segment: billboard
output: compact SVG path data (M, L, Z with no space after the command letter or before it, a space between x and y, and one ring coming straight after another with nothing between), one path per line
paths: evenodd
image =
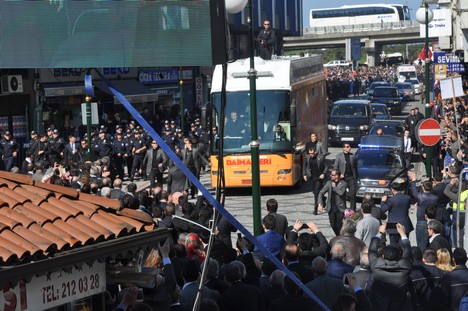
M0 1L0 68L81 68L104 67L129 67L210 65L225 62L225 24L224 1L208 0L113 1L107 0L67 1L59 0L49 1Z

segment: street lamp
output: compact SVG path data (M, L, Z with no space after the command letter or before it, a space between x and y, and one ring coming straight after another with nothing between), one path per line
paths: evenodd
M429 62L430 64L429 53L429 24L433 18L433 11L429 8L429 4L433 4L438 2L438 0L424 0L421 7L416 11L416 20L421 24L425 24L425 89L425 119L430 118L430 83L429 79L430 71ZM427 146L426 149L426 158L425 162L426 170L426 175L428 179L432 176L431 171L431 147Z
M256 83L257 75L257 71L255 70L254 49L254 38L253 15L253 9L252 0L225 0L227 13L237 13L243 10L247 5L249 9L249 16L247 20L249 28L249 38L250 68L248 72L248 75L250 83L250 103L251 125L251 143L250 141L251 157L252 185L252 191L253 223L254 235L257 236L262 233L261 220L260 195L260 179L259 156L259 145L257 127Z

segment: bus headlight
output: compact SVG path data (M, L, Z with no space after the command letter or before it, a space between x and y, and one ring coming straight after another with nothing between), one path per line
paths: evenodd
M329 130L334 130L332 131L336 130L337 126L336 128L336 125L333 125L329 124L328 127Z
M367 125L362 125L358 128L362 131L364 131L368 130L369 126Z
M290 174L292 173L292 169L281 169L276 173L279 175L283 175Z
M399 104L399 101L395 101L392 103L396 104Z

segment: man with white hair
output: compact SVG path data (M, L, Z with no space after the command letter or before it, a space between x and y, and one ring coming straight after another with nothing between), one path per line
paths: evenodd
M336 279L342 280L344 275L347 273L353 273L354 267L348 264L344 260L346 255L346 251L344 246L342 242L335 242L331 248L330 255L331 253L331 259L326 263L328 264L327 271L327 276L338 278Z

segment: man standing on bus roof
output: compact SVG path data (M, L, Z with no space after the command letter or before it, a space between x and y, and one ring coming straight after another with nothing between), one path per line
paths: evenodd
M356 212L356 188L357 168L355 155L351 151L351 147L349 143L343 143L343 152L337 154L334 167L341 172L341 178L347 183L349 191L348 193L350 201L350 208Z
M271 60L272 54L274 50L274 45L276 41L275 33L274 31L270 26L270 21L266 18L263 23L263 27L264 27L260 32L257 38L257 42L259 46L259 55L262 59L267 60Z

